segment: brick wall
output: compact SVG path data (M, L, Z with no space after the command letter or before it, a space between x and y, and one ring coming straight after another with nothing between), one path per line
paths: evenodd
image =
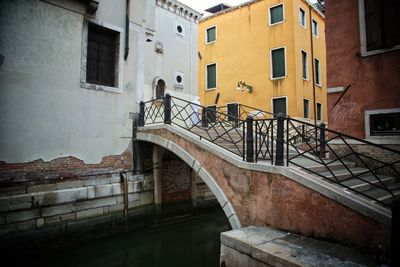
M161 173L161 177L162 181L161 185L162 193L162 203L168 203L184 201L191 199L191 168L184 162L175 156L168 152L166 152L163 158Z

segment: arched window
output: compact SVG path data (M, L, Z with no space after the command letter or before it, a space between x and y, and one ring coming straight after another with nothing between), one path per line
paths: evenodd
M157 99L160 98L164 97L165 91L165 81L161 79L160 78L157 82L155 90L156 92L156 97Z

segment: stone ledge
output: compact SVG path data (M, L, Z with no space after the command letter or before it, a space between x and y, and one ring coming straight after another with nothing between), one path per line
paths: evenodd
M372 257L366 256L361 254L355 250L326 242L304 237L296 234L284 232L268 227L259 227L251 226L248 227L221 233L221 256L220 261L225 263L225 266L239 266L244 263L259 263L251 266L322 266L339 266L343 267L348 266L379 266L379 263L374 261Z

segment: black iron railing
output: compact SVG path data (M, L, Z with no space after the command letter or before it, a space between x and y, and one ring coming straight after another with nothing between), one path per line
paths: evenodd
M140 103L139 126L154 124L169 124L177 126L213 143L218 146L239 156L244 160L250 162L256 162L260 160L268 161L272 164L278 166L291 165L340 185L352 191L365 196L387 206L390 199L397 198L400 193L400 186L396 185L400 177L400 151L363 140L328 129L322 124L318 126L306 122L281 115L277 115L261 110L242 105L235 107L207 107L178 98L167 95L163 98ZM379 197L383 191L387 193L385 197Z

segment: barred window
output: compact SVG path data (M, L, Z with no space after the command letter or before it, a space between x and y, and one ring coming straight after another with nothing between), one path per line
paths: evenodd
M113 87L116 86L117 68L116 68L118 56L119 38L119 33L117 32L89 22L88 29L87 60L86 71L86 82L89 83Z

